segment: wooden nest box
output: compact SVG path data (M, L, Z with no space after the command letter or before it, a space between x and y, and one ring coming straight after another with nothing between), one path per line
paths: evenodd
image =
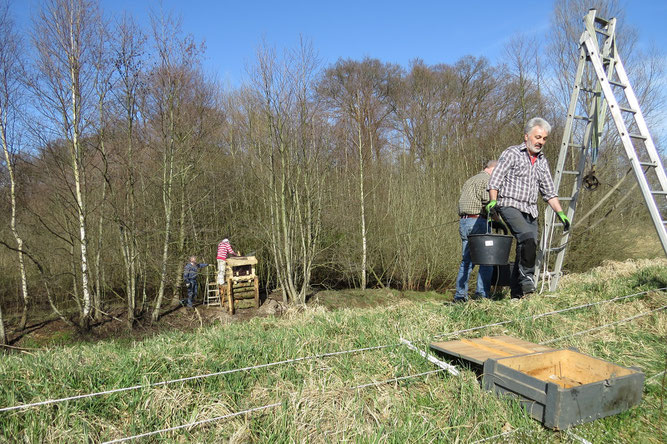
M234 314L235 310L235 301L254 298L254 303L255 307L259 308L259 285L258 278L256 274L256 265L258 262L255 256L239 256L235 257L229 257L226 261L225 281L226 285L222 290L226 293L228 306L230 314Z

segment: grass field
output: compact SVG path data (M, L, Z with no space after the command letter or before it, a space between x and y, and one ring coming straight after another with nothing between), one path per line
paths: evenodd
M0 440L8 442L102 442L138 435L258 408L264 409L144 437L137 442L474 442L505 433L486 442L535 442L546 443L579 442L574 435L592 442L667 443L666 386L664 375L647 380L641 405L623 413L576 427L569 432L552 432L530 418L516 403L483 391L476 373L463 367L459 377L443 372L414 376L438 369L414 352L398 344L402 336L427 351L429 342L454 338L448 332L509 320L517 321L468 333L465 337L506 334L537 343L562 338L548 345L559 348L576 347L582 352L626 366L640 366L649 379L667 369L667 310L656 310L667 305L667 291L652 291L622 300L532 319L537 314L667 286L667 260L611 263L584 274L563 277L558 293L538 295L524 300L476 301L466 304L444 305L442 296L434 293L400 293L390 290L351 292L325 293L313 307L291 311L279 318L257 318L249 321L202 328L194 332L173 332L136 342L129 339L59 347L43 351L5 355L0 363L0 408L138 385L139 389L21 409L0 412ZM156 386L150 384L304 357L312 358ZM574 334L653 310L650 314L579 335ZM383 348L325 356L312 356L375 346ZM406 379L358 388L354 387L401 377ZM355 299L373 301L365 308L351 302Z

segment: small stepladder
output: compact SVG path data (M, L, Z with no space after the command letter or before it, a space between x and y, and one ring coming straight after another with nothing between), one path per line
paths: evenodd
M617 50L616 41L616 18L606 20L596 16L596 10L592 9L584 18L585 28L579 40L580 54L554 179L560 202L568 204L567 215L574 227L594 212L621 185L622 179L587 214L576 220L575 212L582 188L596 186L594 172L604 124L608 113L612 119L630 165L628 172L633 171L664 250L667 254L667 238L666 221L661 213L666 209L667 185L667 176L648 129L639 104ZM562 223L556 221L556 215L549 206L546 211L545 222L541 243L542 254L535 278L542 278L542 290L546 283L551 291L556 290L571 233L562 231ZM577 169L565 169L568 164L577 165ZM585 174L589 158L591 166L590 172ZM575 179L567 183L563 179L569 176Z
M204 298L204 304L208 306L220 306L222 303L220 288L218 284L216 278L217 274L214 266L212 271L208 270L206 277L206 292Z

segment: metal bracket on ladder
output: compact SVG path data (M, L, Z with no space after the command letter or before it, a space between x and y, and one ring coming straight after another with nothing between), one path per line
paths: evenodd
M596 16L596 11L592 10L584 17L585 28L580 39L580 55L554 179L562 203L568 203L567 214L575 227L577 222L575 216L577 202L581 195L587 159L597 152L604 123L609 112L624 148L664 250L667 254L667 232L661 210L665 210L667 193L667 177L659 155L652 140L638 102L616 48L615 33L616 19L606 20ZM551 208L547 208L541 244L542 258L536 278L541 270L543 284L549 279L549 289L554 291L557 287L571 234L557 229L563 225L555 222L555 214ZM570 192L562 192L564 174L574 176ZM584 85L587 68L592 79L592 85ZM567 163L579 165L577 170L566 170ZM578 121L585 122L585 128L577 127ZM582 98L582 93L591 95Z

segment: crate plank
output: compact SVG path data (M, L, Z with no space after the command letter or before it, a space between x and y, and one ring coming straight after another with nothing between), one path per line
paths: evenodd
M481 338L469 339L463 339L451 341L431 343L431 348L452 359L465 361L474 365L481 366L488 358L502 358L538 352L549 351L554 349L548 347L533 343L509 336L503 335L498 336L486 336Z

